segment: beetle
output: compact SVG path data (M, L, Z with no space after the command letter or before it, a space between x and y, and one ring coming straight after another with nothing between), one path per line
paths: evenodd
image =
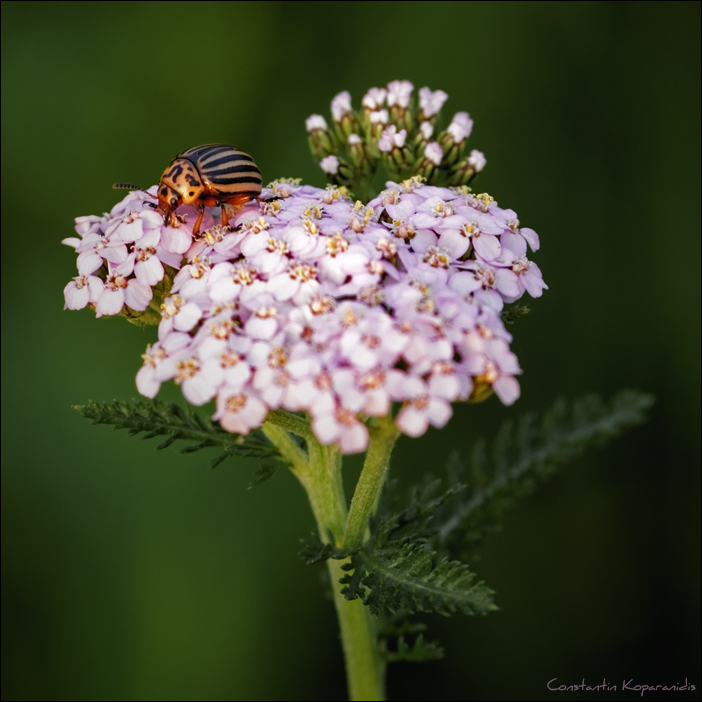
M178 154L168 166L161 177L158 188L158 209L163 213L166 224L172 225L174 221L174 210L182 204L193 205L200 209L200 214L193 230L193 236L198 235L205 207L221 206L222 225L226 226L228 221L224 204L240 205L258 197L262 190L262 181L260 171L250 155L234 147L223 144L208 144L191 148Z
M156 208L163 214L165 223L172 226L175 222L174 211L182 204L195 206L201 211L193 230L193 236L198 235L206 207L221 206L221 219L223 227L229 224L224 204L240 205L257 198L263 189L260 171L250 155L232 146L224 144L207 144L188 149L178 154L167 167L160 179L158 187L158 204ZM112 187L131 187L125 184L116 184Z

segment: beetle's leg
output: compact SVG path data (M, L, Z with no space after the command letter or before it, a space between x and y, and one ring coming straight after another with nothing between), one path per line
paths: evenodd
M203 204L199 208L200 212L199 216L197 220L193 229L193 237L195 237L199 234L200 228L204 215L205 209Z
M224 200L220 201L222 213L222 226L228 226L228 217L225 208L225 204L231 205L238 210L244 205L253 200L258 199L250 194L244 193L240 193Z

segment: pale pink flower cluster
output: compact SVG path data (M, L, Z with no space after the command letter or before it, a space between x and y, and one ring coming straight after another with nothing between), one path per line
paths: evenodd
M164 264L176 268L180 267L184 253L191 247L193 226L198 215L193 207L182 207L179 211L187 221L179 227L165 226L162 214L154 209L156 186L147 191L133 191L109 212L101 216L77 217L75 229L79 236L64 239L63 243L74 248L78 254L77 261L78 276L72 279L64 289L65 307L74 310L90 306L94 308L98 317L119 314L125 306L139 312L146 310L153 297L152 288L163 280L165 273ZM205 227L214 223L209 214Z
M148 348L136 384L142 394L153 398L164 381L175 380L190 403L200 405L216 400L216 418L226 430L243 434L261 425L272 408L308 412L314 433L322 444L338 443L343 453L362 452L369 442L365 418L387 416L393 403L401 403L396 425L407 435L420 436L431 425L441 428L452 415L452 402L468 399L476 390L490 386L506 405L519 397L517 357L508 349L511 338L500 318L502 307L525 293L538 298L545 287L538 266L527 259L527 247L538 249L537 233L520 226L514 211L502 209L491 198L410 182L391 184L371 203L352 202L337 188L322 189L285 182L275 183L262 193L263 200L244 207L225 229L208 212L205 231L193 241L188 226L196 217L187 215L181 228L165 227L144 193L132 193L103 218L79 218L76 225L81 238L66 241L78 251L80 277L66 287L66 306L74 309L90 304L102 315L118 313L117 303L147 305L152 288L163 276L163 263L179 270L163 306L157 342ZM103 300L109 280L124 277L123 298Z

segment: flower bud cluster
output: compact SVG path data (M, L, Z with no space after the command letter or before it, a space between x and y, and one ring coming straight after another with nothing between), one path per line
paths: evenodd
M356 113L352 107L350 94L345 90L332 100L331 109L334 126L330 129L324 117L316 114L309 117L306 122L312 154L333 184L346 186L355 192L365 193L380 163L384 164L393 179L398 181L416 175L422 175L430 185L466 186L485 167L485 156L476 149L464 156L466 141L471 132L473 123L468 113L458 112L444 131L438 131L442 108L449 96L442 90L433 91L426 87L420 88L416 103L413 98L413 86L409 81L392 81L386 88L371 88L363 98L361 109Z
M402 433L416 437L449 421L453 401L480 400L494 391L506 405L519 397L518 360L509 347L512 338L499 316L503 306L527 293L538 298L545 287L538 267L527 258L527 248L539 249L537 233L520 226L514 211L500 208L490 196L423 184L421 177L393 184L367 204L352 201L341 187L321 189L278 180L262 191L262 199L243 207L225 228L216 223L217 209L207 211L202 235L191 237L197 211L179 207L180 228L166 226L146 193L131 193L106 216L77 218L78 237L64 241L78 251L78 276L64 289L67 308L93 307L98 315L160 313L158 341L147 349L136 383L143 396L154 397L164 381L175 380L189 402L197 406L216 400L216 418L226 430L243 434L261 425L271 409L308 412L313 432L322 444L337 443L344 454L365 451L369 441L367 419L389 415L393 402L401 405L394 419ZM334 108L340 131L354 128L365 116L348 117L348 102L338 99ZM406 94L399 90L387 104L405 124L411 124ZM433 119L441 99L424 100L421 115ZM364 109L378 106L379 94L364 99Z

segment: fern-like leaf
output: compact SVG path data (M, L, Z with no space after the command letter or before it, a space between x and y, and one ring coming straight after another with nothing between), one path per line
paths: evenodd
M375 616L382 611L391 613L403 610L410 612L434 612L447 616L457 611L467 614L486 614L497 609L493 602L493 591L481 582L474 582L475 576L465 564L447 558L437 559L435 552L426 550L423 543L407 542L401 545L392 544L380 549L366 547L353 556L350 563L342 567L346 570L354 570L339 581L346 586L341 591L349 601L360 597Z
M504 308L501 314L502 321L507 325L511 325L517 322L522 317L526 315L530 312L530 308L526 305L513 305L515 306Z
M86 405L73 407L83 416L90 420L92 424L109 424L113 430L125 429L130 436L142 434L144 439L166 436L164 440L156 446L156 450L163 450L179 440L194 442L180 449L180 453L190 453L214 446L222 450L211 462L211 467L215 467L228 458L234 456L258 459L267 462L268 466L286 464L277 450L260 431L254 431L246 436L232 434L224 430L215 422L198 414L190 408L157 400L142 400L129 402L116 400L102 403L90 401Z
M390 649L388 639L380 639L378 645L379 651L381 658L387 662L407 661L410 662L421 662L433 660L438 660L444 658L444 649L435 641L426 641L423 634L421 633L409 642L404 634L399 636L396 640L395 649Z
M311 565L319 563L331 558L334 559L342 559L347 557L350 552L344 549L337 549L332 542L333 534L329 534L330 541L323 544L315 534L310 539L302 539L303 547L298 554L306 564Z
M537 483L547 478L561 465L574 458L590 445L601 444L617 436L625 429L646 421L646 412L655 401L651 395L633 391L621 391L607 405L596 397L591 396L575 400L571 410L563 399L547 412L539 425L534 415L525 415L515 427L510 421L503 424L493 445L490 460L484 442L478 442L474 448L469 475L464 476L456 456L451 458L452 481L466 481L470 488L438 511L435 524L439 531L438 541L441 548L460 544L464 547L472 548L477 545L485 534L496 529L498 517L518 499L528 494Z
M400 661L404 660L416 662L443 659L444 650L437 641L427 641L424 637L427 627L426 623L409 618L409 612L400 611L392 615L384 614L378 617L376 625L379 652L382 658L388 662Z

